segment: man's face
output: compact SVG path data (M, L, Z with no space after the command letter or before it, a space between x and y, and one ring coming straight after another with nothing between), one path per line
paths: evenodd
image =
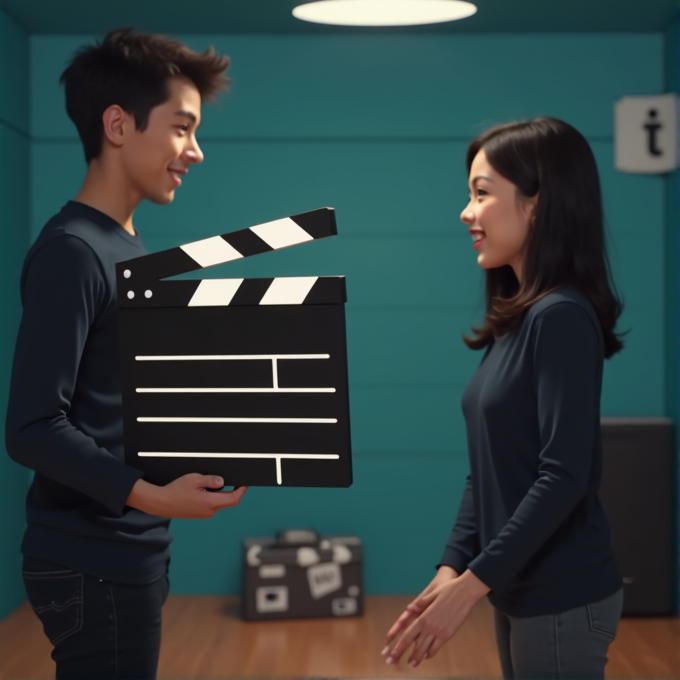
M172 203L176 189L182 184L181 179L192 164L202 162L203 154L194 135L200 123L201 99L198 90L191 81L181 76L170 80L170 97L167 101L151 110L147 128L143 131L135 130L130 143L124 144L122 151L123 168L132 188L140 194L140 199L146 199L159 204Z

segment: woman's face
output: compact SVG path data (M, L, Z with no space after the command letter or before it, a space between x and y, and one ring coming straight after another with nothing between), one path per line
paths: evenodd
M470 201L461 214L461 219L469 228L477 254L477 261L482 268L487 269L510 265L521 282L523 250L530 230L533 213L539 194L529 199L520 196L517 186L499 174L487 160L485 152L481 148L472 162L469 179Z

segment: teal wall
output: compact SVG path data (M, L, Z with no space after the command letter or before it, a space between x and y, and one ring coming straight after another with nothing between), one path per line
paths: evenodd
M12 356L20 310L18 286L21 265L29 242L29 198L30 192L29 163L30 151L29 128L29 39L25 32L0 10L0 330L0 450L4 450L4 419ZM19 546L24 526L24 502L28 480L28 471L17 465L5 455L0 455L0 620L26 597L21 579Z
M233 92L216 107L206 107L199 137L207 160L189 174L171 207L143 205L135 218L149 250L157 250L322 206L336 207L339 237L216 268L214 276L346 274L349 300L347 307L355 484L350 490L251 489L240 507L206 521L173 521L175 540L171 575L174 593L236 593L240 584L240 538L298 525L358 534L366 541L366 589L370 593L410 593L419 590L431 576L455 516L468 466L460 398L481 356L467 349L459 338L482 314L482 279L468 235L457 217L468 200L464 156L468 141L489 124L543 114L564 118L588 136L601 167L615 276L627 304L621 327L631 328L626 350L606 365L603 403L604 415L664 415L667 411L666 344L665 178L617 174L613 168L613 102L623 95L653 95L664 91L664 34L593 35L355 36L182 36L195 49L212 44L232 57ZM86 169L75 130L65 114L57 78L70 54L89 37L31 37L31 239L48 217L78 190Z

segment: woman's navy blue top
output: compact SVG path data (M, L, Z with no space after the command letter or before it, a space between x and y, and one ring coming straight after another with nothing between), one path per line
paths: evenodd
M511 616L526 617L562 612L604 598L623 586L611 547L609 525L597 495L601 479L602 461L600 422L600 402L604 355L603 333L590 301L577 290L566 286L545 296L531 307L517 326L489 345L464 394L462 404L466 422L470 469L457 518L440 563L453 567L460 574L468 568L491 589L488 597L494 606Z

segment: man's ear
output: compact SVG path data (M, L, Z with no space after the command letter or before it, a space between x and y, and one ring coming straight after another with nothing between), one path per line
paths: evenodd
M104 138L115 147L120 147L123 143L130 126L130 116L119 105L110 105L104 112L102 118Z

